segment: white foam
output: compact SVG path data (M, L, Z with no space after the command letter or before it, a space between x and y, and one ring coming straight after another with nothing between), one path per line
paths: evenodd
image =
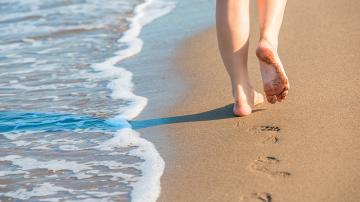
M34 169L42 168L54 171L63 170L70 170L76 172L93 169L91 167L84 164L81 164L74 161L57 160L43 161L36 161L38 160L32 158L24 157L17 155L7 155L9 156L2 157L1 156L0 161L11 161L13 165L19 166L23 172L24 171Z
M79 147L77 147L73 145L61 145L60 144L59 149L66 151L70 151L79 150Z
M160 193L160 178L162 174L165 167L165 163L156 149L154 145L150 142L140 137L139 133L129 128L125 128L118 131L113 138L102 143L96 148L102 150L107 150L111 151L115 148L128 147L132 146L137 148L130 151L129 155L137 156L144 160L144 162L140 163L137 167L142 173L140 178L135 181L132 185L134 189L131 194L131 198L133 202L152 201L156 201L156 200Z
M122 99L130 101L130 106L128 106L124 109L120 109L120 114L116 117L129 120L135 118L144 108L147 104L147 99L143 97L135 95L133 92L132 73L124 68L115 65L121 61L137 54L142 50L143 42L139 36L143 27L157 18L168 13L175 8L175 3L159 0L148 0L137 6L134 11L134 17L128 19L129 23L128 30L124 32L122 37L117 41L125 48L117 51L115 56L108 59L101 63L94 64L93 68L101 72L104 76L115 75L118 77L107 85L112 91L112 98L117 99Z
M147 98L138 96L133 93L132 73L124 68L115 65L121 61L137 54L142 50L143 42L139 37L143 27L157 18L168 13L175 8L175 3L161 0L146 0L145 2L137 6L134 11L134 17L128 19L129 23L129 28L118 41L122 47L127 47L116 52L116 55L101 63L94 64L92 68L106 75L114 75L118 76L106 86L112 90L112 99L123 99L130 102L130 105L119 110L119 115L110 120L111 123L125 119L128 120L135 118L144 108L147 104ZM117 147L123 147L136 146L136 149L130 150L130 155L139 157L145 161L139 164L138 168L142 172L141 177L132 183L133 189L131 193L131 200L134 202L147 202L156 201L160 193L160 181L165 165L164 161L152 143L140 137L139 133L129 128L125 128L117 132L113 138L100 144L97 148L103 150L111 150Z
M29 172L25 171L11 171L1 170L0 173L0 177L3 176L11 175L22 174L26 174Z
M14 141L11 143L14 143L17 147L30 145L31 143L32 142L22 141Z
M25 190L27 189L20 189L14 192L8 192L5 194L3 195L10 197L16 198L24 200L30 199L32 197L37 196L45 196L53 194L55 194L60 191L72 191L65 188L58 186L54 186L56 185L48 183L44 183L35 187L30 191Z

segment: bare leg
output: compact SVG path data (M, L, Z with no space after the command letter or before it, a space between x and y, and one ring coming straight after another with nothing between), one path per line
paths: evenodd
M260 40L256 52L256 54L259 60L265 93L268 101L273 104L277 101L281 102L287 96L289 87L289 83L282 64L277 52L278 44L278 38L281 25L286 4L286 0L258 0L259 21L260 29Z
M225 66L231 80L232 87L232 91L235 102L233 111L236 116L245 116L250 114L254 106L263 102L263 96L254 90L249 81L247 66L248 52L249 26L249 0L217 0L216 13L216 24L219 49Z

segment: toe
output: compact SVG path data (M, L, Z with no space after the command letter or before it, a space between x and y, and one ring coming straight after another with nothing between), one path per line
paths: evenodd
M274 95L267 95L266 98L267 96L267 101L272 104L275 104L277 100L276 96Z
M276 95L276 97L278 102L283 102L281 101L285 100L286 96L288 95L288 91L286 87L280 94Z
M281 94L278 95L278 99L284 100L288 94L288 90L284 90Z

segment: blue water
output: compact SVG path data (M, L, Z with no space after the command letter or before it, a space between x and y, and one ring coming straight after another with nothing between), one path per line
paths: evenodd
M116 131L122 128L131 128L131 126L126 120L118 121L116 125L108 122L108 120L95 117L70 114L43 113L35 112L22 112L6 111L2 111L0 114L0 133L4 133L9 132L15 133L31 131L37 131L56 132L65 131L69 132L79 130L91 130L112 131Z

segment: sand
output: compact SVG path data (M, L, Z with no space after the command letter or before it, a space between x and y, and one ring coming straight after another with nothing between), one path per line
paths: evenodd
M167 164L162 180L162 191L158 201L247 201L316 202L320 201L333 202L354 202L360 200L360 125L360 88L360 68L359 37L360 2L356 0L343 1L339 0L329 1L323 0L315 1L305 0L288 2L280 38L279 52L289 78L291 87L287 100L280 104L265 104L257 108L251 116L239 118L231 115L232 99L230 93L230 82L221 61L217 47L215 29L211 28L184 41L174 56L174 63L185 84L185 95L163 118L148 122L148 128L140 129L145 134L150 133L167 134L166 141L154 141ZM250 76L256 89L262 90L260 74L254 50L258 39L257 19L255 5L252 1L252 22L249 57Z

